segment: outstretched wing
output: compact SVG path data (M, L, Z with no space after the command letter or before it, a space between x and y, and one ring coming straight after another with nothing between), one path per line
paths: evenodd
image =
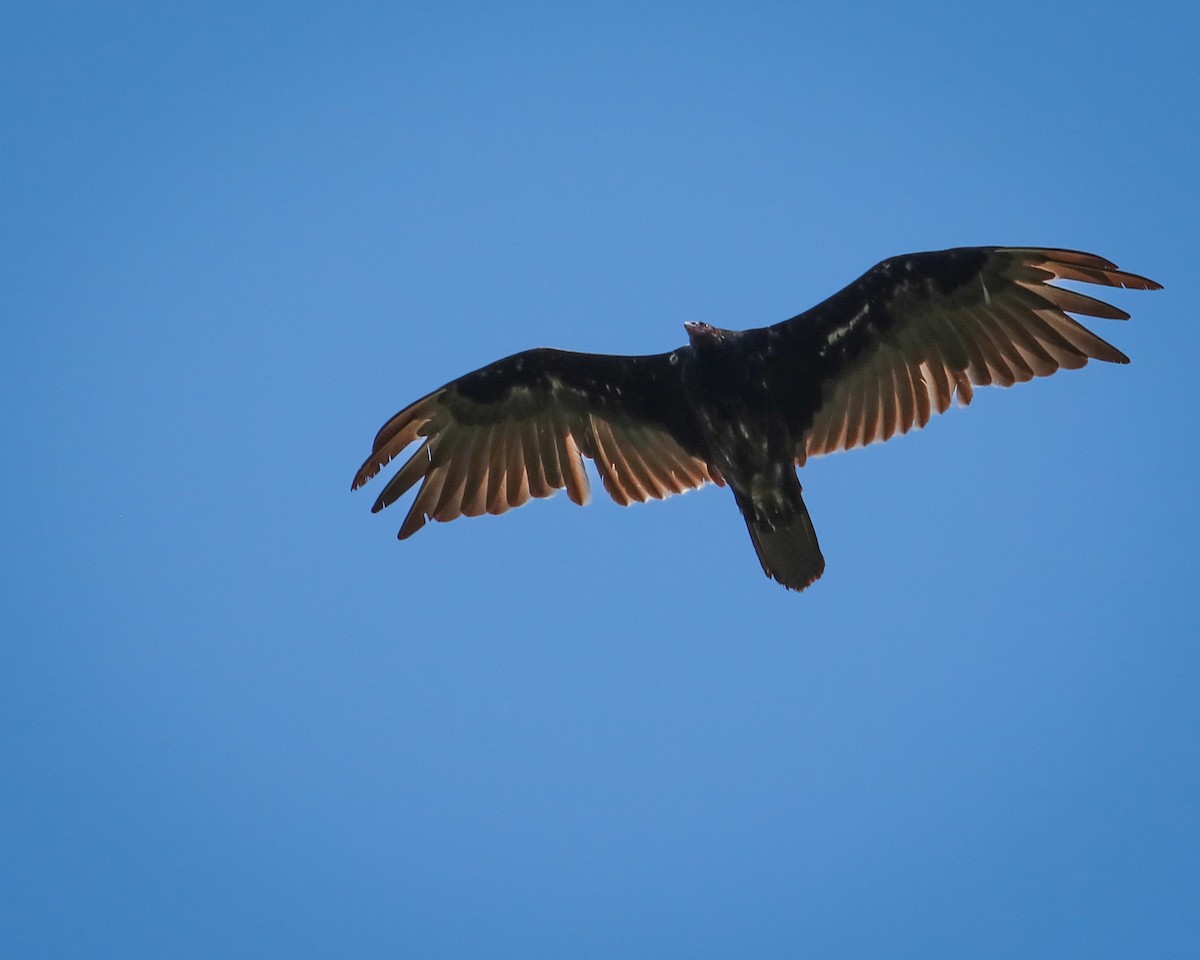
M464 515L497 514L565 488L573 502L582 505L589 500L589 481L580 456L593 458L607 491L621 505L667 496L723 479L707 466L684 399L679 373L680 352L640 357L609 356L537 349L513 355L454 380L396 414L377 434L372 452L355 477L353 488L361 486L408 446L419 440L421 445L384 488L373 506L373 513L393 503L417 483L422 484L398 533L401 540L413 534L429 519L448 521Z
M1111 262L1090 254L1058 249L979 247L916 254L888 259L819 306L771 329L786 353L805 357L806 374L821 380L821 402L796 459L853 448L924 426L935 412L945 412L956 393L962 404L971 402L974 385L1010 385L1067 368L1083 367L1091 358L1126 364L1129 358L1066 314L1128 320L1126 312L1086 295L1049 284L1053 280L1069 280L1130 289L1160 289L1156 282L1118 269Z

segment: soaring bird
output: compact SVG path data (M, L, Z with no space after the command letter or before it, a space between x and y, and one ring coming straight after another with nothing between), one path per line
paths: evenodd
M1084 365L1091 359L1127 364L1128 357L1067 314L1128 320L1127 312L1049 281L1062 280L1141 290L1160 289L1160 285L1092 254L1054 248L966 247L888 258L824 302L776 325L738 331L687 321L688 344L667 353L639 356L600 355L543 348L519 352L453 380L401 410L382 427L351 488L356 489L415 441L420 445L381 491L371 511L385 508L421 484L398 533L403 541L432 520L500 513L565 488L572 502L587 504L590 484L581 458L592 459L608 493L619 504L662 498L710 483L730 487L765 573L789 589L802 590L822 575L825 565L796 471L808 458L881 441L923 426L957 400L966 406L978 385L1008 385Z

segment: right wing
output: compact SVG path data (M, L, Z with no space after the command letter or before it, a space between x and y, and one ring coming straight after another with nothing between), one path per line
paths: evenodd
M1141 290L1160 289L1156 282L1118 269L1111 262L1090 254L1060 249L976 247L909 255L887 260L817 307L772 329L778 339L809 364L805 373L821 383L822 401L797 455L798 460L887 439L928 423L932 414L946 411L956 393L963 405L971 401L974 385L1009 385L1084 365L1092 358L1126 364L1127 357L1067 314L1126 320L1129 314L1104 302L1048 282L1066 280Z

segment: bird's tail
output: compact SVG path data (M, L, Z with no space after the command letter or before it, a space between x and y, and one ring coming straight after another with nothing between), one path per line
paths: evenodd
M787 588L799 591L806 588L822 575L825 565L812 522L798 489L795 495L784 500L774 498L766 502L735 492L736 499L746 521L749 532L764 572Z

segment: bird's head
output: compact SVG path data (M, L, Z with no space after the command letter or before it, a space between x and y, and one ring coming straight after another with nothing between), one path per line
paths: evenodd
M692 346L697 348L714 345L724 342L731 331L724 330L704 322L688 321L683 324Z

